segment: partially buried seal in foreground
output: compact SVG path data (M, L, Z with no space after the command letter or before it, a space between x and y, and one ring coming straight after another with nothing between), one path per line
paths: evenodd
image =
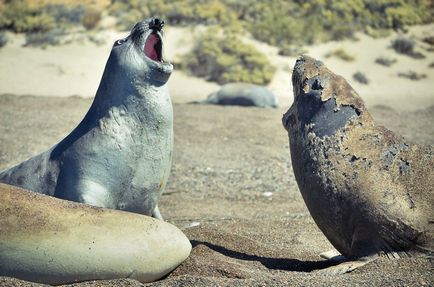
M374 122L361 99L347 82L327 69L322 63L303 55L296 63L292 77L295 101L283 118L283 124L288 131L293 169L302 196L315 222L336 249L348 259L354 260L332 267L331 272L349 272L382 254L390 258L414 255L418 253L433 253L434 246L434 147L411 144L392 132Z
M171 102L166 84L174 67L163 59L162 29L164 21L154 18L137 23L128 37L115 42L108 60L98 89L92 105L82 121L72 132L59 143L48 150L10 169L0 172L0 181L40 193L96 206L130 211L161 218L157 203L167 181L170 172L173 143L173 115Z
M145 282L150 282L161 278L174 269L187 258L191 250L191 244L184 234L177 228L169 223L146 216L117 210L105 209L58 199L21 189L10 185L0 184L0 276L8 276L30 281L56 285L88 280L130 278Z

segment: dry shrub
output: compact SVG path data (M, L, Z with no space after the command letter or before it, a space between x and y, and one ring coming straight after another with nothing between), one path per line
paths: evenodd
M411 39L402 37L398 37L392 41L391 46L397 53L409 56L416 59L424 59L425 57L426 56L419 52L415 52L415 41Z
M358 82L362 84L366 84L365 85L369 84L369 80L364 73L363 73L359 71L353 74L353 79Z
M97 9L94 8L90 8L85 11L85 12L82 19L82 25L88 30L94 29L98 24L101 19L101 11Z
M417 81L423 79L427 77L427 76L428 75L419 73L409 70L411 71L403 72L398 73L398 76L404 78L411 79L409 80Z
M393 64L397 62L397 60L395 59L393 59L385 57L380 57L376 59L375 62L376 63L384 66L389 67Z
M265 55L258 51L254 46L244 43L238 36L227 31L220 31L217 29L209 29L196 40L192 51L184 57L181 66L195 76L204 78L222 84L233 82L244 82L264 85L269 83L273 76L275 69L270 63Z
M332 57L336 57L342 60L349 62L351 62L355 60L355 57L343 49L336 49L334 50L329 52L324 56L327 58Z

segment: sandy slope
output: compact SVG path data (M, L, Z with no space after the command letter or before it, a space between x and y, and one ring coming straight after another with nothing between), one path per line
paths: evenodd
M434 90L429 87L434 78L434 68L428 68L429 64L434 62L434 53L425 51L422 44L418 41L418 47L428 58L419 60L398 54L388 47L397 34L393 34L387 38L374 39L365 35L358 35L359 41L350 40L339 42L333 42L307 47L306 52L312 56L324 61L332 70L348 79L364 98L368 105L383 104L401 110L412 110L429 106L434 104ZM84 97L93 97L98 86L112 44L115 40L129 34L126 32L103 31L93 37L106 42L98 46L82 35L71 35L71 38L81 39L61 46L42 48L22 47L25 37L9 35L11 39L7 45L0 50L0 94L8 93L20 95L26 94L52 96L65 96L78 95ZM292 101L292 87L290 81L290 71L295 62L296 57L282 57L277 54L277 48L253 40L247 37L246 41L254 44L269 57L271 63L277 67L277 72L269 87L279 98L282 106L289 106ZM203 99L211 92L218 88L217 84L189 76L182 72L175 70L170 82L170 88L174 102L186 102ZM194 36L200 29L169 27L166 32L165 50L167 58L175 62L179 62L179 56L186 53L191 48ZM335 58L325 58L326 53L341 48L355 57L355 61L348 62ZM434 24L425 26L413 27L408 34L419 39L424 35L434 35ZM414 81L396 76L400 72L406 72L411 70L428 75L425 79ZM384 67L374 63L376 58L383 56L397 59L397 63L390 67ZM352 75L358 71L363 72L371 82L367 85L359 84L352 79Z

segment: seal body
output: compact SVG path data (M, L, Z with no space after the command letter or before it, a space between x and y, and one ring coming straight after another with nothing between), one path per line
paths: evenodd
M47 151L28 160L10 169L0 173L0 182L22 187L26 189L64 199L90 204L95 206L125 210L160 217L157 203L167 181L171 165L173 142L173 117L172 106L166 83L173 69L172 65L163 60L163 45L161 33L162 21L158 19L148 19L135 25L130 35L124 39L116 41L113 47L93 103L83 120L67 137Z
M204 102L208 104L225 105L251 106L262 107L271 107L275 108L278 107L278 103L277 99L273 93L266 88L261 86L252 84L244 83L231 83L223 86L218 91L211 93L208 97Z
M173 225L147 216L115 210L99 208L55 198L24 190L10 185L0 184L0 276L8 276L30 281L57 285L89 280L127 278L132 278L146 283L160 279L171 271L187 258L191 250L191 244L185 235Z
M292 163L295 176L304 200L315 222L335 248L347 258L365 258L385 254L389 257L395 257L422 252L432 252L434 248L434 147L411 144L401 137L374 122L361 99L347 82L327 69L322 63L311 58L304 56L297 60L293 73L294 102L283 118L283 124L288 131Z

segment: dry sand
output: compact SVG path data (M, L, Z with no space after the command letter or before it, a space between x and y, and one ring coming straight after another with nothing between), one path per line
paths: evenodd
M194 245L191 256L177 269L165 279L145 286L391 286L434 286L434 261L427 258L412 258L396 260L380 259L349 274L337 276L319 274L314 271L329 265L317 254L333 248L314 223L303 202L292 172L287 135L280 122L281 117L292 100L289 70L295 58L280 58L274 54L272 60L279 64L279 72L270 86L281 99L282 109L243 108L185 104L192 100L201 99L218 86L176 71L170 82L175 114L175 148L173 166L168 186L160 202L162 214L170 222L181 228L193 222L199 222L200 226L183 229ZM96 46L87 42L44 49L20 48L19 39L0 50L0 95L0 127L0 169L19 162L48 148L60 140L75 127L88 109L100 78L111 45ZM424 60L413 60L407 65L385 68L373 63L377 55L395 53L387 50L388 40L376 40L364 47L355 46L368 40L363 38L358 42L342 42L334 45L350 45L359 60L348 63L334 59L324 59L332 70L349 78L358 70L365 71L374 82L368 86L353 84L366 101L374 117L381 123L417 143L434 144L434 90L430 88L433 78L433 69L424 69L433 59L433 52ZM81 283L76 286L142 286L138 281L124 279ZM416 82L396 77L395 72L403 68L423 71L428 75L427 79ZM166 36L168 40L173 39L181 49L187 49L192 35L173 28ZM39 286L15 279L0 278L0 286ZM310 54L322 59L330 44L310 48ZM363 52L375 44L384 47L369 56ZM260 44L263 49L270 49L270 56L277 52L275 48ZM174 49L177 45L169 43L168 48ZM72 97L68 95L79 95L88 98ZM37 95L33 96L16 96L21 94Z
M416 286L434 284L433 261L425 258L415 258L395 260L381 259L346 275L330 276L310 272L329 265L317 255L332 247L313 222L302 200L293 175L289 156L287 136L279 121L284 110L181 104L175 104L175 148L172 172L167 189L162 197L160 204L162 213L168 221L182 228L192 222L199 222L201 226L183 229L194 246L191 256L167 278L148 286L237 286L241 285L264 286L350 286ZM60 98L2 95L0 99L0 168L7 167L48 148L59 140L75 126L90 106L91 100L76 97ZM371 108L371 112L379 122L419 143L434 144L432 124L434 120L434 107L404 114L382 106ZM138 282L130 280L97 282L97 286L139 286ZM0 280L0 285L7 286L11 284L24 285L24 282L5 278ZM90 286L89 282L77 286Z

